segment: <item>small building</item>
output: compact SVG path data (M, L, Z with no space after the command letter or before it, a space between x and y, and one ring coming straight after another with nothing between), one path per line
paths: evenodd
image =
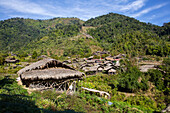
M79 62L77 58L75 59L73 59L72 62L74 63L78 63Z
M110 56L109 56L104 59L107 61L114 61L114 58Z
M81 70L86 71L84 72L88 75L93 75L97 73L98 72L102 72L103 71L103 67L101 66L95 66L91 67L86 67Z
M87 58L87 60L91 60L95 57L93 56L91 56Z
M105 51L97 51L92 54L94 55L98 55L109 54L109 52Z
M95 60L86 60L87 64L94 64L95 62Z
M69 82L74 81L80 79L84 76L84 73L77 71L71 67L62 63L61 62L51 58L47 58L31 64L20 70L17 73L20 77L23 85L26 85L26 87L40 89L56 88L56 90L65 90L69 88Z
M15 63L19 62L19 60L14 58L7 58L6 60L5 58L5 63Z
M78 63L80 67L87 64L84 60L83 62L78 62Z
M109 71L108 69L108 74L111 75L116 74L116 70L114 69L110 69Z
M65 64L71 64L71 61L70 60L66 60L61 63Z
M105 68L104 66L104 73L110 74L111 75L116 73L116 69L115 71L114 67L110 66L106 66Z
M102 63L103 61L99 59L92 59L95 60L95 63Z
M45 55L42 55L38 56L38 58L47 58L49 57Z
M80 66L80 69L87 68L85 67L90 67L92 66L88 64L84 64Z

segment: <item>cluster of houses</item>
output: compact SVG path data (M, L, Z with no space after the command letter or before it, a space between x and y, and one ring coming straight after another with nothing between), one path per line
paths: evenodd
M82 70L87 75L92 75L97 73L100 72L107 74L111 74L109 75L115 74L117 69L120 67L120 63L119 61L124 57L126 56L123 54L119 54L119 55L112 57L113 56L109 56L103 59L99 58L101 59L95 59L94 56L91 56L87 58L73 59L72 61L70 60L63 61L63 63L69 65L71 67L78 69L78 70ZM105 54L109 54L106 52L97 52L93 55Z

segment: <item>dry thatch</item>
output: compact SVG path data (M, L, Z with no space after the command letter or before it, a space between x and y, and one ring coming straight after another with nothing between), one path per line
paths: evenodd
M74 78L72 77L76 78L80 78L84 76L85 75L81 72L80 72L73 70L61 68L52 68L50 69L38 70L34 70L26 72L23 73L21 77L22 80L46 80L53 79L57 80L67 78Z
M95 60L87 60L85 61L89 64L94 64L95 62Z
M24 73L25 72L33 70L39 70L49 68L60 67L64 67L65 68L75 70L69 66L62 63L56 60L51 58L46 58L48 59L44 59L37 62L33 63L30 65L18 71L17 74L20 75Z
M54 59L48 58L47 58L34 63L24 68L19 71L18 70L18 75L19 75L22 81L23 85L26 85L26 87L37 88L45 88L50 87L52 88L59 87L59 85L64 84L62 83L68 82L72 80L76 80L81 79L84 75L84 73L80 72L79 72L68 66Z
M7 58L6 60L5 58L5 63L15 63L19 62L19 60L14 58Z
M105 68L104 66L104 71L107 71L113 68L112 66L106 66Z
M110 73L116 73L116 70L115 69L111 69L107 72Z

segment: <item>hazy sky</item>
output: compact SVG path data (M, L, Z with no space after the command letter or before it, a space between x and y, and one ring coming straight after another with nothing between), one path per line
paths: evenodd
M18 17L28 18L35 19L48 19L56 17L76 17L85 20L98 16L102 15L107 14L110 12L121 14L132 17L144 22L149 22L153 24L160 25L160 26L164 24L162 23L169 22L170 22L170 0L0 0L0 20L9 19L9 18Z

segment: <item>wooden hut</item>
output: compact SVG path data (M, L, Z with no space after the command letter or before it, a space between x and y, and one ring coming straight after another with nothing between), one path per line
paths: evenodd
M95 57L93 56L91 56L87 58L87 60L91 60Z
M111 75L116 73L116 69L115 71L114 67L110 66L106 66L105 68L104 66L104 73L111 74Z
M116 70L114 69L109 69L108 72L109 75L112 75L116 73Z
M6 60L5 58L5 63L15 63L19 62L19 60L14 58L7 58Z
M41 89L54 88L55 88L58 90L65 90L69 88L70 81L72 81L80 79L84 76L84 73L74 70L73 68L58 61L54 59L48 58L47 58L34 63L18 71L18 73L17 73L20 77L23 84L24 85L26 85L26 87Z
M61 63L65 64L71 64L72 62L70 60L66 60Z
M88 75L92 75L97 73L98 72L102 72L103 68L102 66L95 66L91 67L86 67L81 70L86 71L84 72Z
M86 60L87 64L93 64L94 66L95 60Z

